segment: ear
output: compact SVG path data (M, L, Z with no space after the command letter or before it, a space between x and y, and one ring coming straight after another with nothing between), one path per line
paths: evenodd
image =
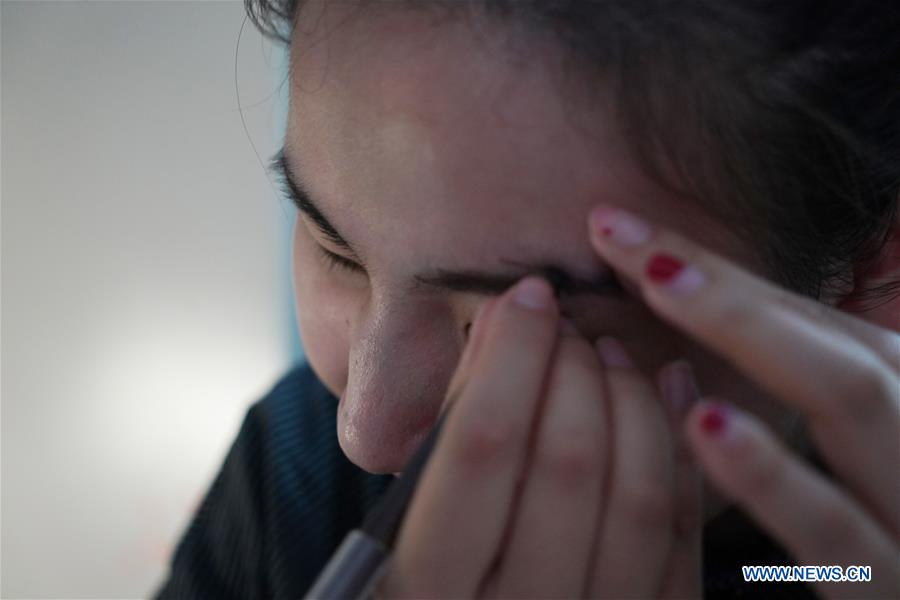
M854 267L854 289L835 306L839 309L852 314L860 318L894 331L900 332L900 287L896 288L887 301L880 299L866 301L863 291L891 281L900 281L900 210L893 224L888 239L879 256L870 263ZM868 310L865 309L873 304L878 305Z

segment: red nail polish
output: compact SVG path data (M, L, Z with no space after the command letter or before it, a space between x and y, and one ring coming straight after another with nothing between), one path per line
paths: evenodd
M677 275L684 267L684 263L678 259L670 255L663 253L657 253L652 256L646 265L646 275L653 281L659 283L665 283L674 279Z
M719 435L725 430L728 421L727 410L724 405L715 404L708 407L705 411L700 420L700 427L703 432L708 435Z

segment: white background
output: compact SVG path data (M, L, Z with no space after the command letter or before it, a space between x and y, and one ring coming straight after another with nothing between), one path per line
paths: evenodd
M161 581L174 546L222 461L248 405L262 396L297 357L291 311L288 241L294 211L277 198L241 124L235 92L235 49L244 16L241 2L36 2L3 0L0 4L2 139L2 512L2 593L3 598L147 598ZM247 21L237 61L241 104L253 139L264 162L276 148L284 118L284 50L266 43Z

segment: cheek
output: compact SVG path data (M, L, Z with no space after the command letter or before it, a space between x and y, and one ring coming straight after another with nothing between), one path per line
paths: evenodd
M348 336L352 312L359 301L360 290L348 291L335 284L333 277L317 257L312 243L299 220L294 231L293 254L293 280L295 307L300 338L308 362L315 373L331 393L339 397L346 385L349 349Z

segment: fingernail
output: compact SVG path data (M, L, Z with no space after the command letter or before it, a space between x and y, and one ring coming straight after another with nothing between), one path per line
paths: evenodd
M687 265L678 258L666 253L657 253L652 255L646 264L645 271L648 278L654 283L662 285L667 289L680 294L692 293L706 284L706 276L699 270L691 265Z
M600 357L606 366L611 367L633 367L634 365L624 348L618 340L611 336L604 336L599 338L595 343L595 347Z
M697 400L699 395L692 367L688 361L681 359L670 364L663 373L664 398L669 404L677 416L683 416Z
M716 402L710 402L703 406L699 422L700 430L709 437L721 437L726 431L728 427L730 419L730 409L727 404Z
M553 297L553 291L548 283L537 277L527 277L517 283L513 291L513 301L518 305L524 308L532 310L544 310L550 305Z
M642 244L650 238L651 229L648 223L643 219L626 210L605 206L599 206L590 213L589 219L592 230L595 236L609 239L617 243L628 246L634 246Z

